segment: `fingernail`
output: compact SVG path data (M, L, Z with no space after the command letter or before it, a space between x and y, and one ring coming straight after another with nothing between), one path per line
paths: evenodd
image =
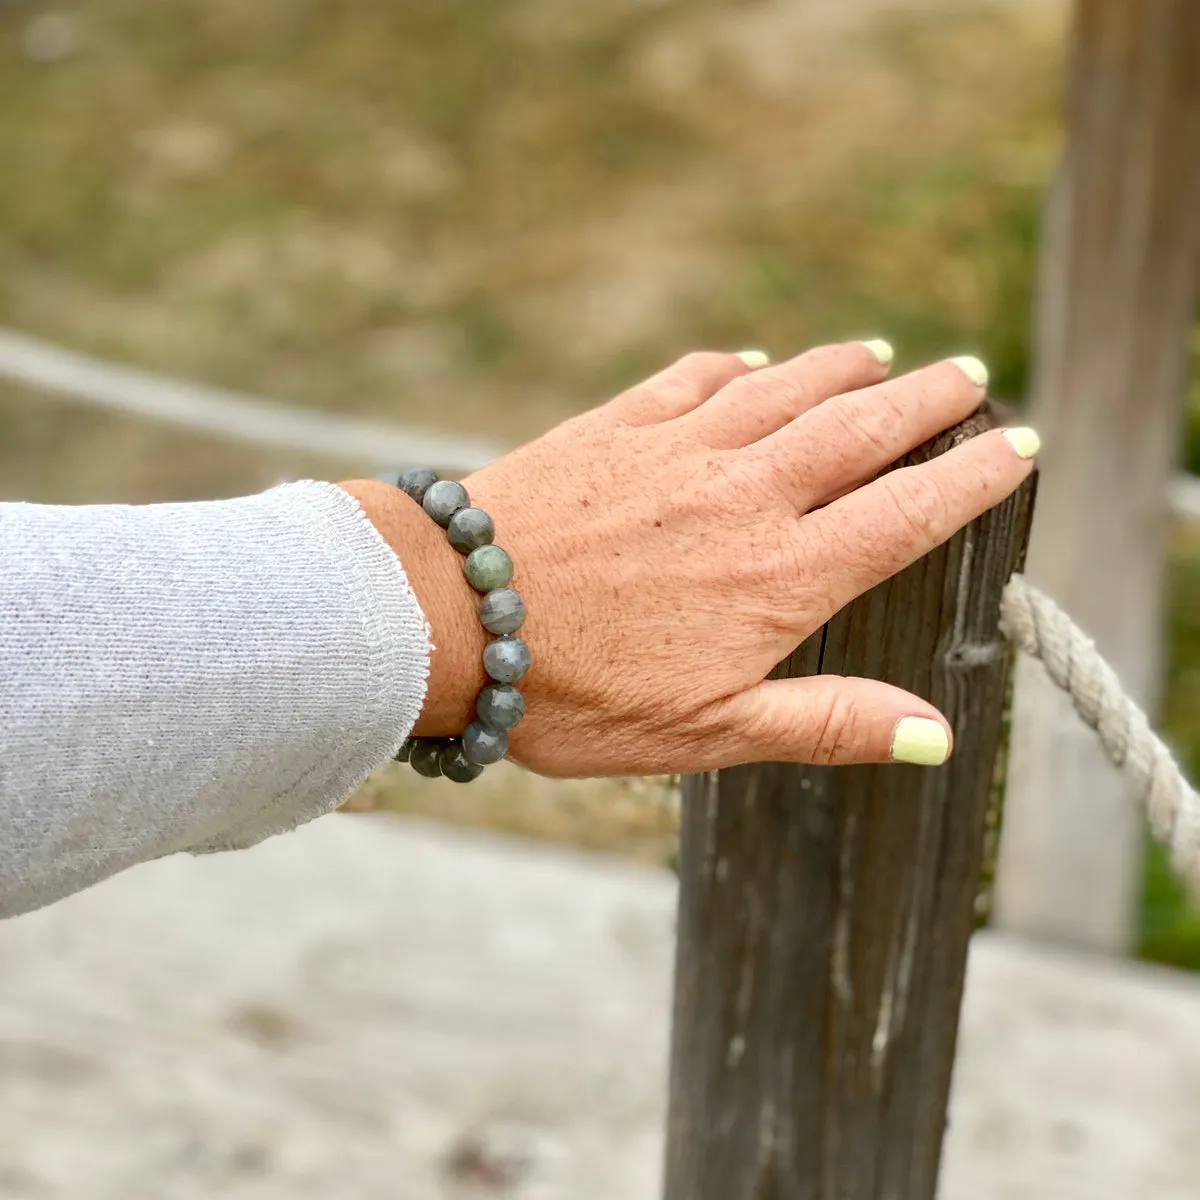
M989 379L989 373L987 368L981 360L973 356L960 356L950 360L959 367L976 386L982 388L986 387Z
M737 357L746 365L752 369L758 369L767 366L770 362L770 356L765 352L758 349L747 349L735 353Z
M1016 427L1004 430L1004 436L1010 443L1019 457L1023 459L1033 458L1039 451L1041 444L1040 437L1034 429L1029 427Z
M862 342L867 350L873 355L880 365L886 367L892 364L894 357L894 349L886 340L878 339L873 339Z
M904 717L898 723L894 733L891 750L891 757L894 762L930 766L940 765L946 761L950 750L948 737L941 723L928 718Z

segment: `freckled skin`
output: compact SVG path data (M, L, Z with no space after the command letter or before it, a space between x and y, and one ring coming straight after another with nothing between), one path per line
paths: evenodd
M978 360L945 361L894 380L871 347L853 342L819 348L778 365L753 370L734 354L692 354L591 412L567 422L463 480L472 504L493 518L496 546L512 555L512 586L528 610L518 636L490 637L479 622L480 592L508 586L506 560L494 559L476 591L444 530L398 489L372 480L343 483L396 550L431 626L434 644L427 699L414 733L419 737L462 737L491 669L496 682L518 681L528 711L508 741L508 756L543 774L584 776L708 770L749 761L886 762L903 717L946 722L927 701L876 681L829 677L768 681L770 669L846 603L920 557L1019 486L1033 467L1017 450L1030 440L986 432L929 463L880 474L913 447L969 416L985 398ZM436 483L424 495L449 523L456 494Z

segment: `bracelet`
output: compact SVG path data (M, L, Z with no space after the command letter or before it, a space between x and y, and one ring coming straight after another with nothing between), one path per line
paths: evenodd
M501 760L508 752L508 733L525 715L525 698L514 685L530 669L531 657L527 643L514 635L525 620L525 604L519 593L509 586L514 568L509 554L494 543L495 529L491 518L482 510L471 506L467 491L458 481L442 480L429 468L413 468L400 475L396 485L423 508L436 523L445 528L451 545L463 555L466 580L481 596L478 607L480 622L493 637L483 651L483 666L491 681L482 689L476 703L476 717L459 738L408 738L394 758L407 763L419 774L430 779L441 776L464 784L478 777L485 766Z

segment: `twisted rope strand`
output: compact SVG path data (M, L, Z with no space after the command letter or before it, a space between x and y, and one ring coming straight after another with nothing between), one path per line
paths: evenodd
M1194 887L1200 888L1200 799L1162 740L1153 731L1145 714L1124 690L1114 671L1103 659L1092 642L1052 600L1019 575L1012 576L1001 598L1000 627L1005 636L1023 651L1041 661L1055 684L1069 695L1084 723L1097 732L1109 760L1130 778L1155 838L1169 847L1174 868Z

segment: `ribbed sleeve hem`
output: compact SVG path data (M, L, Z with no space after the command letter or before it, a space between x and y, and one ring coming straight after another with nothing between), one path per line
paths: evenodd
M268 495L277 498L284 509L303 506L320 560L332 573L320 586L338 587L345 599L347 619L361 631L364 665L364 688L355 737L342 760L330 763L331 773L316 791L302 785L275 798L272 803L220 835L188 849L197 854L242 848L331 812L347 800L371 773L391 761L415 724L426 696L432 634L401 562L354 498L335 484L307 481L281 486Z

